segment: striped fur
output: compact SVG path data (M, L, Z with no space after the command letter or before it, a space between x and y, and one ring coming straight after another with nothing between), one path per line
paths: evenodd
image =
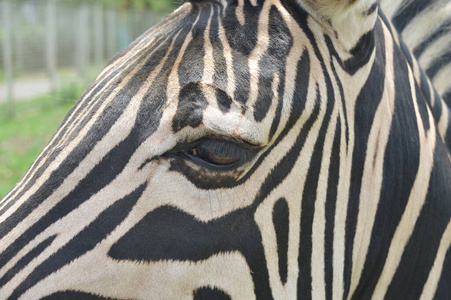
M451 213L450 110L374 0L359 0L340 14L329 14L323 19L321 7L299 0L244 0L230 1L202 0L188 2L116 56L91 84L26 175L0 203L0 299L382 299L445 299L450 295L451 259ZM214 163L218 157L239 159L225 166Z
M425 71L427 75L432 81L435 87L449 107L451 104L451 79L450 81L451 71L451 2L446 0L402 1L390 1L382 0L381 5L389 18L393 20L394 26L401 32L402 38L417 58L420 65Z

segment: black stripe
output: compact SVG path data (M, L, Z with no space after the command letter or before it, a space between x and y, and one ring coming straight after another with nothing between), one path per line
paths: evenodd
M341 119L338 117L337 123L330 161L326 203L326 212L325 219L326 221L325 232L325 283L326 299L331 300L333 299L333 289L332 285L333 279L333 244L334 236L335 218L339 172L341 164L340 163L341 130Z
M216 288L207 287L203 287L194 291L193 296L193 300L231 300L231 298L228 294L223 291Z
M434 116L434 118L437 124L438 124L444 109L445 110L448 109L447 104L443 105L442 100L437 90L432 86L433 90L432 88L433 96L432 94L431 98L434 97L434 107L432 108L431 109Z
M449 284L451 277L451 247L449 248L448 248L444 263L442 269L441 278L438 284L434 299L439 300L443 300L448 299L451 294L451 285Z
M351 49L350 53L352 57L346 60L342 65L345 71L352 75L353 75L364 66L368 63L371 57L374 50L375 44L374 30L372 30L362 35L353 49Z
M204 111L208 104L207 100L202 92L201 88L198 83L191 83L182 87L179 94L179 99L177 108L176 113L172 121L172 131L177 132L188 126L194 128L198 127L201 123L203 119L203 115Z
M229 112L233 100L232 99L225 91L218 89L216 89L216 98L218 106L223 113L225 113Z
M425 100L418 84L416 81L414 87L415 85L416 100L420 116L423 124L423 128L426 132L429 131L430 125L428 113L429 108L428 107L426 100Z
M451 118L451 111L448 107L448 128L446 130L445 136L444 140L449 152L451 152Z
M378 2L375 2L366 12L365 14L368 16L372 14L375 10L376 11L377 8L378 10Z
M89 293L73 291L65 291L61 292L57 292L45 297L41 298L41 300L120 300L116 298L104 297L97 295Z
M445 92L442 96L443 99L446 104L447 104L448 108L451 108L451 89L449 89L449 90Z
M278 200L275 204L273 208L272 219L274 226L276 235L277 243L278 262L279 270L279 274L282 284L284 284L287 282L288 262L288 250L289 228L289 207L286 199L283 198Z

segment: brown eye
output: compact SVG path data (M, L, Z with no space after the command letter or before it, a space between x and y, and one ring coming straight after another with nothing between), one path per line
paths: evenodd
M221 165L222 166L226 165L230 165L236 162L238 159L229 153L224 153L220 151L215 152L215 150L213 149L206 149L206 147L202 146L199 147L191 150L190 153L192 155L200 158L207 162L217 165Z
M242 145L226 139L203 139L196 144L196 146L186 151L186 155L195 162L210 168L234 168L248 161L255 155L253 151Z

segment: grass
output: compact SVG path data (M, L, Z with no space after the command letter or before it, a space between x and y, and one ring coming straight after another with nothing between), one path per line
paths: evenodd
M0 200L18 182L54 134L67 113L81 94L86 84L76 83L67 84L51 96L42 96L27 100L17 102L15 108L16 116L13 118L8 117L6 113L8 110L5 104L0 105Z

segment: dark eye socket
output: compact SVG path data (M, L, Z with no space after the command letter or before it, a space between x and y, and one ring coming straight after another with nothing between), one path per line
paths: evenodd
M173 156L173 154L181 155L186 157L198 164L205 167L218 170L228 170L236 168L249 161L254 157L256 153L255 146L248 144L224 138L218 138L205 138L190 144L181 145L172 150L169 156Z

